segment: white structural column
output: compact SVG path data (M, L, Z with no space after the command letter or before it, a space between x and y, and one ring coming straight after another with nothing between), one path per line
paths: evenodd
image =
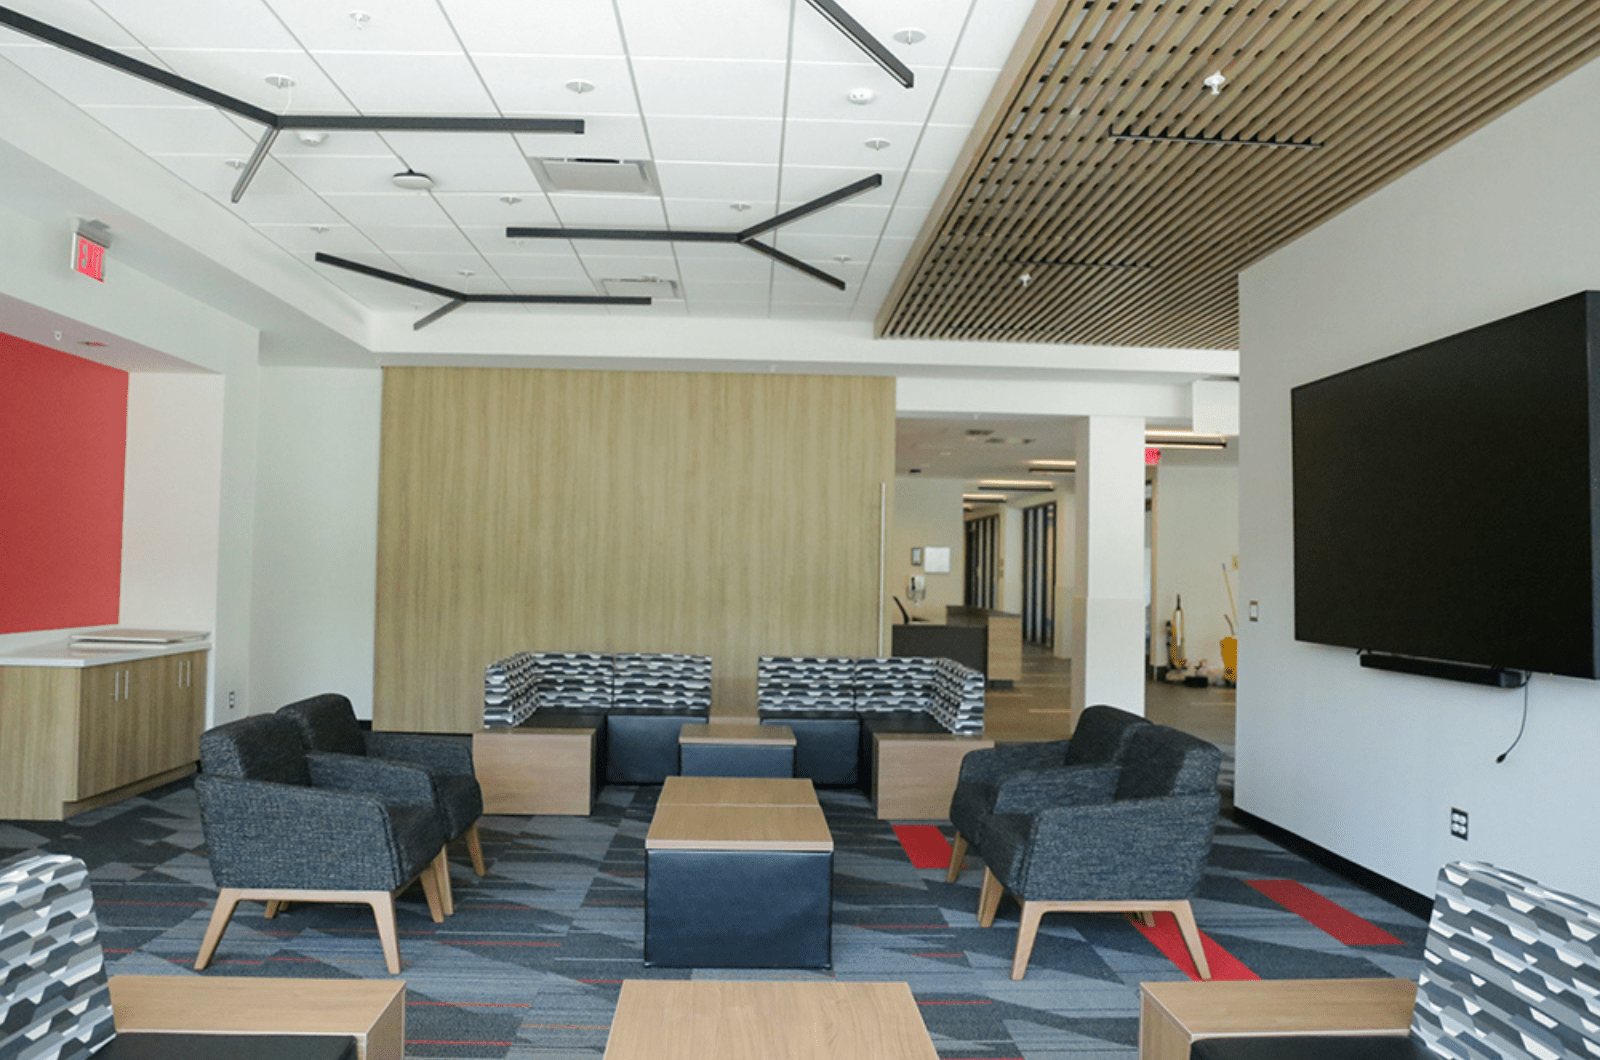
M1078 425L1076 448L1076 577L1073 600L1072 703L1074 718L1088 705L1105 703L1142 715L1144 711L1144 658L1145 598L1144 421L1141 417L1089 416Z

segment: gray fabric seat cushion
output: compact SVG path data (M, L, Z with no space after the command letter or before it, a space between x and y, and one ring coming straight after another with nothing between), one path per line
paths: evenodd
M272 714L251 716L202 733L199 744L202 767L210 775L285 784L307 786L312 782L298 726L290 718Z

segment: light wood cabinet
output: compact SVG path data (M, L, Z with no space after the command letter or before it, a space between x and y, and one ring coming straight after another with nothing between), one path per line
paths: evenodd
M206 650L79 667L47 666L0 666L0 818L56 820L128 796L189 771L197 757L198 739L204 725Z

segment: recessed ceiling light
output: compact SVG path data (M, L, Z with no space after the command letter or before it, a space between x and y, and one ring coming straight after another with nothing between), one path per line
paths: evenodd
M891 142L883 138L871 138L863 142L865 146L875 151L880 151L891 146Z
M296 132L296 139L303 145L310 147L319 147L328 141L329 135L326 131L316 130L300 130Z
M310 226L312 232L320 235L326 233L330 230L329 226L319 224L315 224Z
M434 180L427 175L408 168L407 170L393 175L391 179L396 186L409 190L425 191L430 190L434 187Z
M296 83L295 79L286 75L276 74L271 74L264 77L265 82L273 87L280 89L288 89L294 87Z
M230 168L237 170L242 170L247 163L242 159L228 159L223 163Z
M594 83L585 79L578 78L570 80L565 83L565 87L569 90L579 95L594 91L596 87Z
M893 39L907 45L914 45L926 39L926 33L918 29L912 28L905 28L893 33Z
M371 15L365 11L357 10L352 10L348 14L356 29L360 30L364 29L371 20Z
M746 202L735 202L730 204L730 208L737 212L746 212L752 208L751 204Z
M500 197L499 201L506 205L511 206L518 204L523 201L521 197L513 194L508 194Z
M470 269L457 269L457 275L464 277L471 277L475 275L475 271Z
M852 260L851 256L843 254L833 256L833 260L840 264L845 264Z
M869 88L859 88L849 91L847 98L853 104L863 106L872 103L876 97L876 93Z

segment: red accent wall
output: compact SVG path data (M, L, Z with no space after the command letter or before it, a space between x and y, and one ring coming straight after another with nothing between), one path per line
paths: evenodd
M128 373L0 333L0 633L115 623L119 617Z

